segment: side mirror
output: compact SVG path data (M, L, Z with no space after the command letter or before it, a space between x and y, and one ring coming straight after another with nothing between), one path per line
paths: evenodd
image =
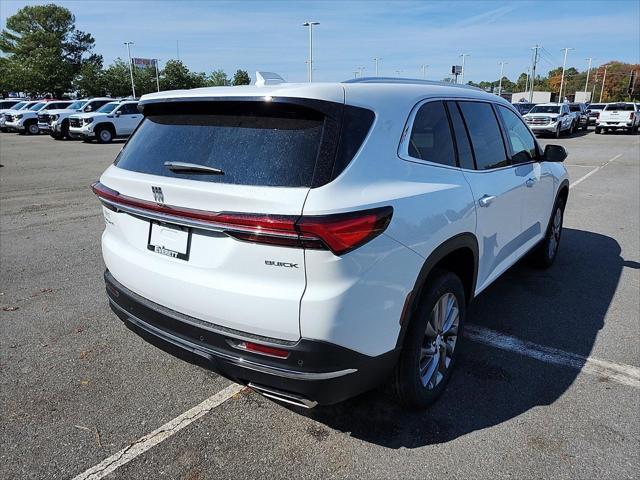
M90 106L87 106L84 111L86 112L90 112L94 109Z
M121 111L116 111L115 113L115 117L120 117L121 113Z
M563 162L567 157L567 153L564 147L559 145L546 145L543 156L545 161L554 162Z

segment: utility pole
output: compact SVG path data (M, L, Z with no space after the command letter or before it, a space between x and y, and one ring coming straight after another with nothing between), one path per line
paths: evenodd
M134 79L133 74L133 68L130 47L133 43L134 42L124 42L124 43L127 47L129 63L130 76L131 80L132 92L133 98L136 98L135 89Z
M498 91L498 95L500 96L502 92L502 84L504 65L508 62L501 61L499 63L501 67L500 71L500 75Z
M383 60L382 59L378 57L374 57L373 60L375 64L375 76L377 77L379 74L379 61Z
M312 82L313 74L313 25L319 25L319 22L312 21L308 21L304 23L303 22L302 26L309 27L309 46L308 69L308 82Z
M599 97L599 102L602 102L603 95L605 83L606 81L606 76L608 65L605 65L604 70L603 78L602 82L600 98Z
M461 74L461 79L460 83L463 84L464 84L465 66L465 60L467 56L470 56L470 54L466 53L462 53L460 56L462 57Z
M525 89L524 91L527 92L529 91L529 82L531 70L531 67L528 67L527 70L527 75Z
M357 79L359 74L359 71L357 70L353 72L354 74L354 79Z
M421 65L422 74L422 78L425 79L426 79L426 71L429 66L430 65L424 64Z
M563 95L562 97L564 83L564 79L566 64L567 55L569 50L573 50L573 48L568 48L566 47L562 49L564 52L564 57L562 71L561 82L559 96L559 103L563 103Z
M586 99L586 94L588 91L588 86L589 78L592 62L592 58L590 57L586 60L588 60L588 69L586 78L585 89L585 97ZM591 101L591 99L589 96L589 101Z
M363 66L358 66L357 69L359 72L359 77L361 78L363 77L363 73L365 69L365 67Z
M158 62L159 64L159 59L155 59L156 80L157 86L157 91L160 92L159 77L159 67Z
M179 40L176 40L176 46L177 60L180 61L180 57L179 44Z
M534 86L535 80L535 75L538 58L538 52L541 47L540 45L535 45L533 48L534 52L533 59L532 73L530 82L530 86L529 103L532 103L533 99Z

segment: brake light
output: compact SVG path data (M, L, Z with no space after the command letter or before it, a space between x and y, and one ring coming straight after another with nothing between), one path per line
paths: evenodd
M595 118L599 118L600 113L599 112L595 112Z
M632 120L633 120L634 116L634 112L631 112L629 116L629 119Z
M286 350L277 348L255 343L251 342L240 342L236 344L237 348L243 349L252 352L266 355L274 357L286 359L290 353Z
M337 255L346 253L368 242L383 232L387 227L391 219L393 211L391 206L353 212L316 216L272 215L225 212L213 212L159 204L122 195L97 181L91 187L93 191L107 208L127 210L126 206L135 209L135 213L141 214L145 211L162 215L168 221L188 220L190 224L213 227L239 240L257 243L312 249L328 249Z

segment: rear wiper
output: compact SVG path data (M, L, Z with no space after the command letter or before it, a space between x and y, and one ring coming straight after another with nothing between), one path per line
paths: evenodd
M178 172L185 172L206 173L219 175L223 175L224 173L222 170L214 167L210 167L198 164L189 163L181 162L176 162L168 161L164 162L164 166L168 167L170 170Z

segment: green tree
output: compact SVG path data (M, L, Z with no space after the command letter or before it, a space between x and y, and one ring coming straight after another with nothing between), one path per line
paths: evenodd
M103 69L103 61L102 57L94 54L91 58L84 62L74 80L73 86L80 97L103 96L107 94L107 90L105 77L105 73Z
M213 71L210 75L208 81L209 86L227 86L231 84L226 74L223 70L219 69Z
M71 89L74 78L81 68L84 61L93 48L94 40L90 34L77 30L75 26L75 17L68 9L53 4L43 5L25 6L6 20L6 27L0 34L0 51L6 55L10 78L8 83L20 85L16 89L33 94L44 94L49 93L59 97Z
M129 68L127 62L118 57L109 67L105 69L103 73L105 90L108 95L115 97L125 97L132 94Z
M161 90L187 89L192 87L194 80L193 76L187 67L180 60L168 60L166 63L162 71L160 80Z
M251 83L251 79L247 71L239 69L238 69L234 75L232 81L232 85L236 86L241 85L248 85Z

